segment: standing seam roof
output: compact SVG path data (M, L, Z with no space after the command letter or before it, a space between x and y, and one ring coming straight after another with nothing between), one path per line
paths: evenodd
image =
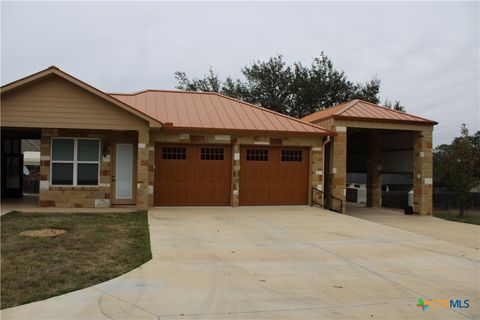
M366 101L358 100L352 100L352 101L340 104L336 106L319 111L302 118L303 121L310 122L312 123L330 118L348 118L354 120L366 120L387 121L415 123L432 125L437 124L437 122L410 114L386 108Z
M173 127L184 128L209 129L264 131L275 131L282 132L333 135L334 133L316 125L229 97L216 93L204 92L171 91L157 90L147 90L132 94L110 93L111 96L148 115L164 123L173 123Z

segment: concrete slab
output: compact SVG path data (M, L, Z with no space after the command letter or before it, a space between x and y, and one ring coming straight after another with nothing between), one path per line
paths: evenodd
M430 216L410 215L405 215L402 211L383 208L368 208L364 206L348 203L347 208L348 215L409 231L436 239L444 240L456 244L479 250L480 246L480 239L479 226L465 223L450 221Z
M93 287L53 298L1 311L2 319L244 319L473 319L479 318L479 252L475 249L357 218L308 207L201 207L185 208L155 208L149 214L153 259L142 266L124 275ZM466 309L435 308L423 311L415 305L420 297L427 299L470 299L471 308Z

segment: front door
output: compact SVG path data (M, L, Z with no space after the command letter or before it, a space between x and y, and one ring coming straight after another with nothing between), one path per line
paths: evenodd
M135 162L136 164L134 143L115 143L114 150L112 177L112 204L135 204Z

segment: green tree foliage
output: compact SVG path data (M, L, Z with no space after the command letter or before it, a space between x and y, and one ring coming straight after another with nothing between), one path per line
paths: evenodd
M480 148L479 150L480 130L471 137L464 123L461 128L461 136L455 138L450 145L444 144L436 147L434 151L434 179L436 187L440 186L445 188L449 191L457 192L460 204L460 215L463 215L466 204L467 196L471 189L479 183L480 179L480 172L478 168L480 164Z
M354 83L348 80L344 72L335 69L332 61L322 52L319 57L315 58L310 65L305 66L298 62L288 65L280 54L265 61L256 61L241 69L244 79L235 79L228 77L222 82L212 69L202 78L195 78L189 79L185 72L176 71L175 76L178 82L177 89L193 91L216 92L299 118L320 110L327 108L352 99L360 99L379 104L380 80L375 78L365 83ZM404 111L404 107L396 100L393 104L389 102L389 107L398 110Z
M404 112L406 111L404 106L399 103L401 102L397 101L392 102L391 100L387 99L384 104L385 107L391 109L399 111Z

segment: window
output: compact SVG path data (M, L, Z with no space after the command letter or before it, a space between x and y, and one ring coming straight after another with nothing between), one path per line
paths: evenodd
M281 150L281 161L284 162L302 162L302 150L296 150L290 149L288 150Z
M186 148L184 147L162 147L162 159L171 160L186 160Z
M201 160L224 160L224 148L223 148L222 148L202 147L200 151L200 156Z
M51 185L57 185L80 186L97 186L99 179L99 159L100 139L85 139L63 138L53 138L51 152Z
M246 161L268 161L268 149L247 149L246 152Z

